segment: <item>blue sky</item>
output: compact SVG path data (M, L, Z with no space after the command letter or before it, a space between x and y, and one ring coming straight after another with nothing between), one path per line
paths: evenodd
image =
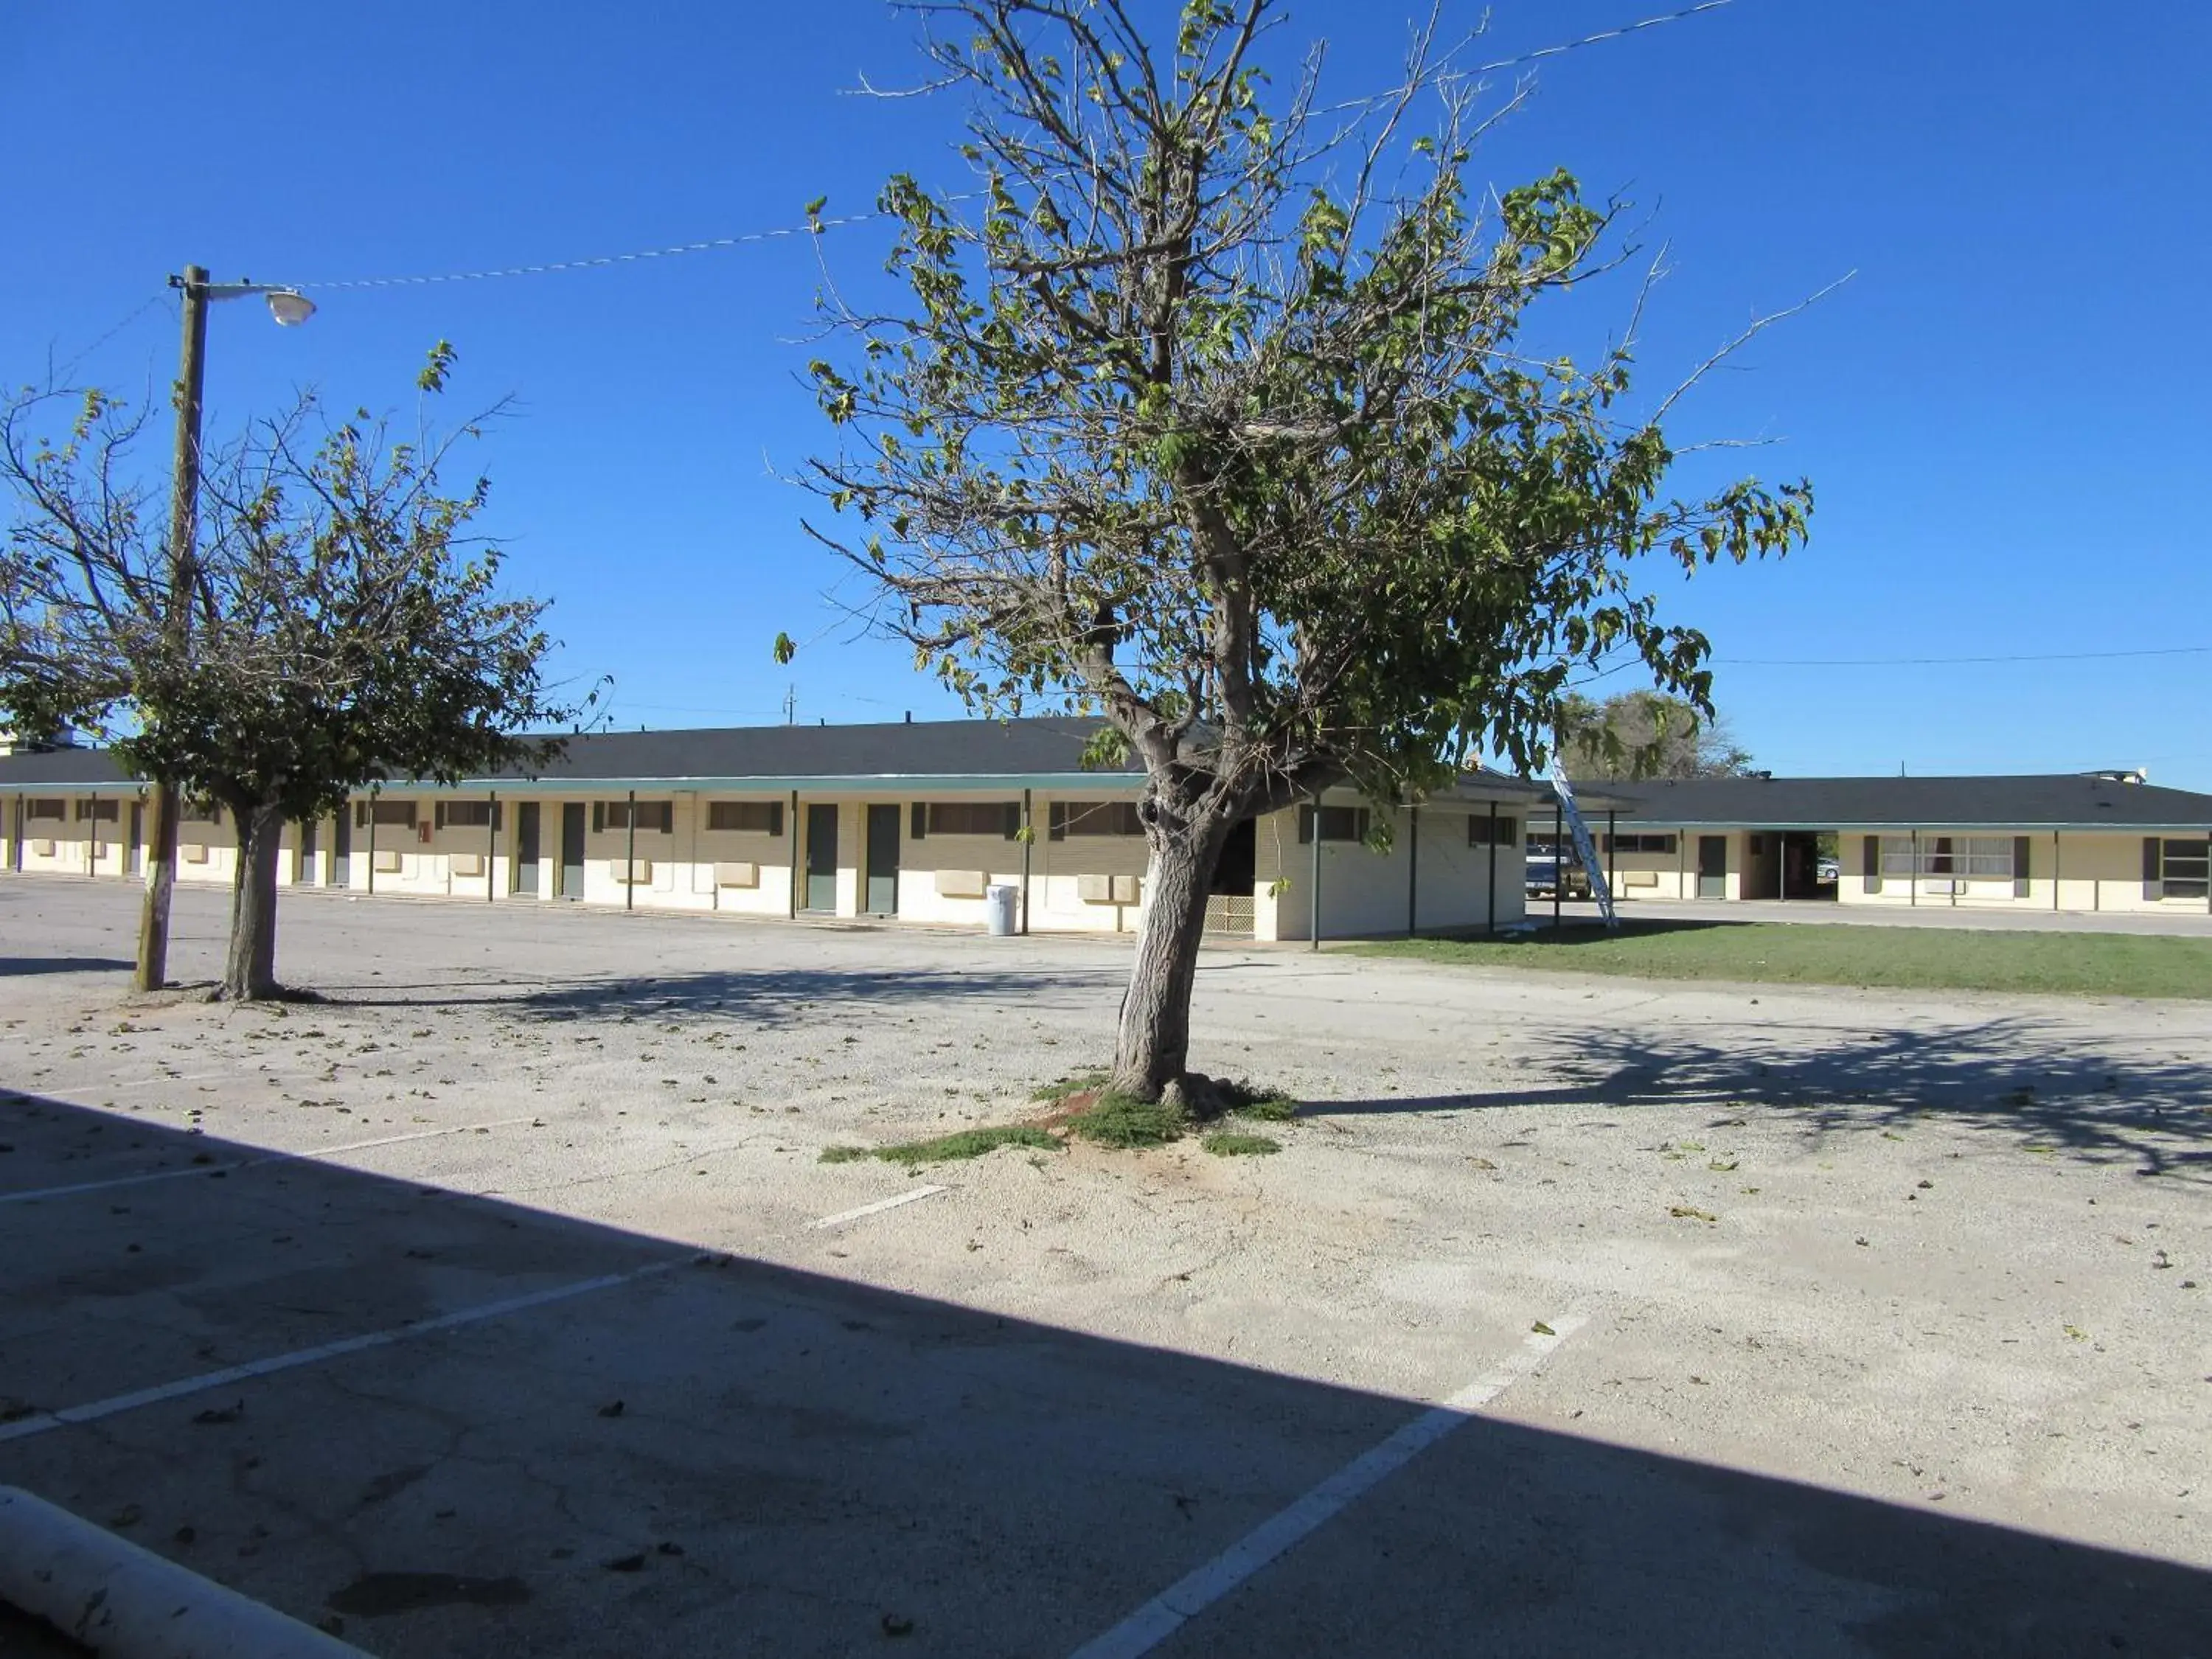
M1698 462L1814 481L1820 500L1813 545L1780 565L1653 580L1717 643L1718 702L1761 763L1788 773L2051 770L2146 763L2155 781L2212 790L2212 653L1935 665L1796 666L1838 659L2028 656L2212 647L2212 516L2203 505L2209 233L2202 210L2212 137L2200 100L2212 10L2172 5L1739 0L1722 10L1544 62L1531 104L1485 145L1475 172L1502 187L1560 166L1634 203L1644 243L1673 251L1644 337L1645 385L1660 388L1743 325L1856 270L1842 291L1765 335L1678 410L1672 436L1776 441ZM893 84L911 72L911 25L877 0L616 8L539 0L477 4L183 8L130 0L102 7L11 7L0 27L0 90L19 139L0 265L0 380L27 382L57 362L133 397L163 398L177 349L165 275L195 259L224 279L311 282L447 273L622 252L791 225L813 196L857 210L896 167L951 184L956 105L847 96L860 75ZM313 385L341 405L405 406L421 354L441 337L460 348L453 413L511 394L517 408L480 452L517 585L554 595L564 674L614 677L618 724L695 725L775 720L792 686L800 719L840 721L958 712L896 645L847 640L820 596L835 573L798 531L802 499L783 479L827 434L802 385L817 250L804 237L606 268L477 282L319 289L313 323L281 332L250 304L214 315L209 388L213 432ZM1373 85L1404 38L1399 0L1310 0L1292 7L1291 33L1327 38L1339 86ZM1485 57L1504 58L1672 9L1654 0L1498 0ZM1559 343L1590 349L1627 304L1623 286L1581 298ZM823 239L841 278L874 270L883 240L867 229ZM769 659L779 629L812 641L788 669Z

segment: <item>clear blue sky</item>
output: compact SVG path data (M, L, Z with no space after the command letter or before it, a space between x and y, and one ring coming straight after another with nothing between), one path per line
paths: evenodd
M1674 256L1646 334L1646 384L1669 380L1747 321L1856 270L1846 289L1764 337L1680 412L1673 436L1780 440L1722 459L1770 477L1810 475L1820 495L1814 543L1783 565L1659 580L1674 611L1715 638L1720 703L1762 764L1790 773L2046 770L2147 763L2156 781L2212 790L2212 654L1949 666L1769 667L1762 660L2039 654L2212 647L2204 416L2212 128L2202 102L2212 9L2140 0L2101 7L1988 0L1739 0L1721 11L1545 62L1534 101L1478 157L1477 172L1503 185L1565 164L1595 192L1627 195ZM0 25L0 91L17 138L0 264L0 379L21 384L86 353L75 375L161 399L177 352L165 275L198 260L222 279L301 282L452 272L607 254L793 224L810 198L854 210L899 167L951 184L956 106L842 96L860 74L895 84L911 71L911 25L877 0L607 7L546 1L257 7L121 3L9 8ZM957 712L894 645L817 638L788 670L770 662L770 639L823 629L830 567L799 533L799 495L781 480L826 433L794 372L806 359L816 252L805 238L599 270L461 283L323 290L311 325L280 332L250 303L216 311L209 387L216 432L310 384L342 404L404 405L422 352L441 337L461 349L454 411L512 393L519 410L482 451L516 584L555 596L564 673L614 676L618 723L687 726L775 720L792 684L800 718L849 720ZM1371 85L1403 38L1397 0L1306 0L1291 28L1325 38L1346 88ZM1486 57L1502 58L1673 9L1655 0L1498 0ZM841 274L873 271L882 238L864 229L824 239ZM1627 295L1593 297L1588 347Z

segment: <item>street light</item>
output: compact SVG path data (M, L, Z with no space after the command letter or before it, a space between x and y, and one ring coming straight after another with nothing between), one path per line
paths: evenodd
M191 265L168 281L181 292L183 336L170 526L169 593L165 621L180 647L187 638L196 536L197 497L201 468L201 433L207 305L210 301L262 295L278 325L292 327L305 323L316 309L312 301L293 289L246 282L214 285L204 267ZM159 989L166 981L166 962L179 827L178 805L173 790L157 778L149 789L152 848L134 983L140 992Z

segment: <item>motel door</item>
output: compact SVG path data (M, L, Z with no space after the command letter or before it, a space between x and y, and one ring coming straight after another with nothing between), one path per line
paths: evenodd
M1726 897L1727 839L1725 836L1700 836L1698 839L1698 896L1702 899L1722 899Z
M836 878L838 864L838 807L834 804L810 804L807 808L805 908L811 911L835 913L836 907Z
M305 886L317 885L317 861L319 821L317 817L311 817L301 822L299 851L301 883ZM134 840L137 813L134 807Z
M866 811L866 913L892 916L896 914L901 824L900 808L896 805L871 805Z
M342 804L333 819L333 857L332 885L347 889L353 883L350 863L352 818L348 805Z
M585 882L586 811L583 802L562 803L562 812L561 879L556 896L580 901L584 897Z
M134 800L130 806L128 840L125 854L125 873L135 876L143 872L143 804Z
M519 893L535 895L538 890L541 827L541 806L537 801L519 803L516 817L517 823L514 872L514 890Z

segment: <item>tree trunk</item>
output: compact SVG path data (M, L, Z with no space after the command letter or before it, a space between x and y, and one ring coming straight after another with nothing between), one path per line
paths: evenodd
M171 908L178 846L180 804L175 790L156 781L150 792L149 824L150 844L145 853L146 884L133 988L141 993L159 990L167 981L167 963Z
M1226 817L1190 822L1153 837L1146 878L1146 908L1119 1023L1116 1055L1110 1088L1145 1100L1157 1100L1168 1085L1186 1076L1190 1028L1190 1007L1211 878L1231 822Z
M236 814L239 840L230 936L221 995L231 1000L247 1001L275 996L280 990L274 974L277 892L276 881L284 819L281 807L266 804Z

